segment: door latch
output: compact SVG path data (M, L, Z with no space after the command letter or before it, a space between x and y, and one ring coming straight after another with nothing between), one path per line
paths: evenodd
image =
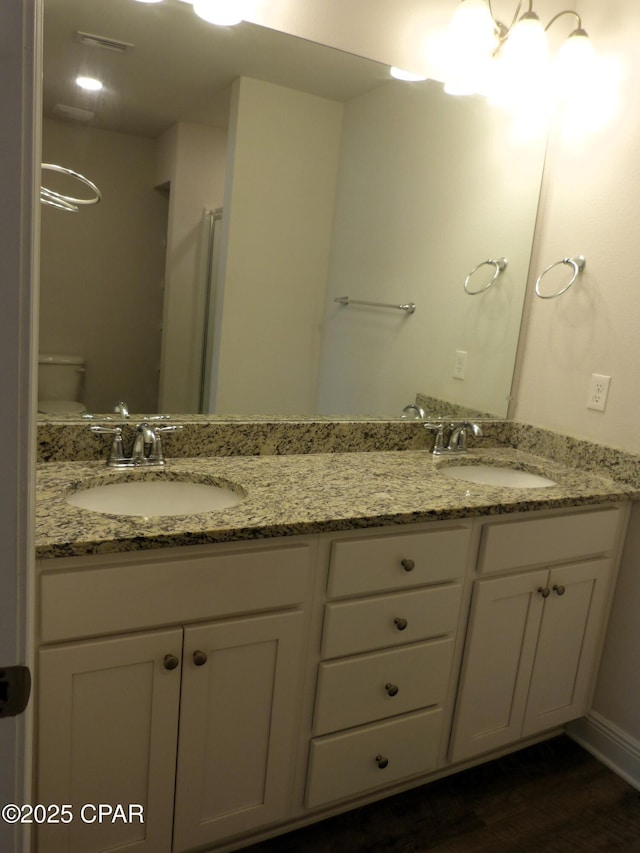
M31 675L28 667L20 665L6 667L0 667L0 718L20 715L26 708L29 700L31 689Z

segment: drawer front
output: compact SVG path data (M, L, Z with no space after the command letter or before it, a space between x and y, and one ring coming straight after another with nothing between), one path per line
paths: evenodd
M487 523L482 532L479 567L481 572L487 573L547 564L608 553L615 547L620 518L620 509L613 507L601 510L516 521L510 520L504 523Z
M301 605L309 594L314 548L308 543L288 546L255 548L220 546L200 555L186 556L191 549L184 548L185 556L166 556L159 552L154 556L123 555L120 564L108 561L101 567L93 568L90 559L78 558L81 564L77 570L41 575L41 642L48 642L142 629L148 627L209 619ZM94 561L100 566L100 557Z
M315 739L311 743L309 773L306 798L306 807L313 808L331 802L353 797L373 789L392 784L413 776L430 772L436 768L443 722L443 711L439 708L420 712L347 732Z
M314 733L320 735L341 730L443 703L447 693L453 650L453 641L449 637L429 642L321 664L319 671Z
M457 625L462 589L462 584L450 584L442 586L344 602L326 604L322 651L323 658L338 657L415 642L448 634L454 631Z
M332 545L328 593L329 597L337 598L405 588L461 578L465 571L470 535L470 525L459 524L452 528L441 529L413 534L402 534L355 540L337 541Z

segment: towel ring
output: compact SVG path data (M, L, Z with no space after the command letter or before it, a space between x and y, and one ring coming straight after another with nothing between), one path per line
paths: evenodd
M586 264L586 260L584 256L578 256L574 258L564 258L548 266L540 275L536 281L535 286L535 291L537 296L543 299L550 299L555 298L565 293L573 284L578 276L584 269ZM540 286L542 278L552 269L561 264L566 264L572 266L574 271L571 279L565 286L555 293L545 295L540 292Z
M72 177L90 189L95 194L88 198L77 198L49 189L45 187L41 187L40 194L40 202L69 212L78 212L80 205L88 205L98 203L102 198L101 193L97 186L84 176L68 168L53 164L47 164L43 163L41 167L44 170L48 170L58 172Z
M506 269L508 262L505 257L497 259L488 259L482 262L473 268L467 276L464 283L464 289L467 294L472 295L476 295L484 292L490 288L496 281L500 273ZM470 290L469 285L470 279L477 270L484 265L494 266L495 270L493 276L484 286L476 290Z

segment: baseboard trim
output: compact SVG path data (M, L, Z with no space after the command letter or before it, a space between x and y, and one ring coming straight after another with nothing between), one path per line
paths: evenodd
M592 710L587 716L568 724L566 730L568 735L599 760L636 789L640 790L640 743L610 721L596 712Z

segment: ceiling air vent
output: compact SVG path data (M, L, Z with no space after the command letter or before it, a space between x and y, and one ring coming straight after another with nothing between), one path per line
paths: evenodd
M134 44L125 42L94 34L87 33L80 31L76 31L76 40L88 46L101 48L120 53L123 53L134 48Z

